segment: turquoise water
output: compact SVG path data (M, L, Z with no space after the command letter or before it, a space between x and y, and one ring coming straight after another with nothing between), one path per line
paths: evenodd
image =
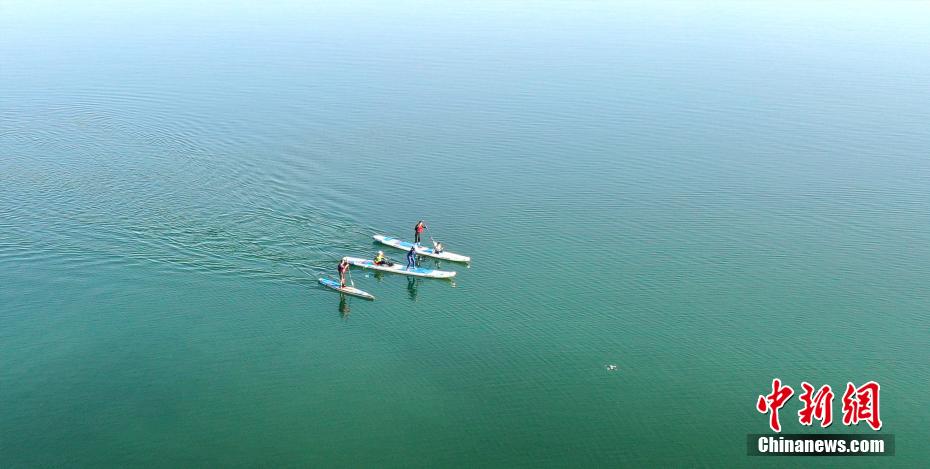
M3 2L0 18L0 466L500 466L749 466L799 463L916 466L929 459L926 395L930 367L930 8L922 3L393 2L324 3L78 4ZM754 403L775 376L792 385L880 382L884 433L896 434L895 458L748 459L744 435L768 430ZM454 283L352 271L356 285L378 296L375 302L341 298L315 283L344 255L367 256L378 250L370 235L380 232L407 237L419 218L453 251L474 257L472 265L423 263L460 272ZM786 432L822 433L797 424L795 399L781 411ZM873 433L836 422L829 431Z

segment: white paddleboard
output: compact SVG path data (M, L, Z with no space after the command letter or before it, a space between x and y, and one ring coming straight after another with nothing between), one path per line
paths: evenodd
M467 256L445 251L438 253L432 248L424 246L418 246L416 249L416 254L444 260L459 262L470 262L471 258ZM380 243L405 251L409 251L414 244L400 239L378 234L372 237Z
M396 263L392 266L386 265L376 265L373 260L351 257L346 257L347 262L351 265L359 267L405 275L433 278L451 278L456 275L456 271L446 271L436 270L419 267L412 267L408 269L401 263Z

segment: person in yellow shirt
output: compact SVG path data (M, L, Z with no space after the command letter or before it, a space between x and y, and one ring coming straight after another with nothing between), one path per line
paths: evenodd
M384 251L379 251L374 259L374 264L377 265L388 265L388 266L392 265L387 259L383 252Z

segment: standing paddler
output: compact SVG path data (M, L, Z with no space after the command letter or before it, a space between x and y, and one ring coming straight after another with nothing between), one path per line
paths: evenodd
M413 245L406 255L407 263L406 269L409 270L411 266L416 268L416 245Z
M346 274L348 270L350 265L346 258L342 258L342 259L338 266L338 270L340 277L341 288L346 288Z
M427 226L423 220L420 220L415 226L415 244L419 244L421 240L421 235L424 230L427 229Z

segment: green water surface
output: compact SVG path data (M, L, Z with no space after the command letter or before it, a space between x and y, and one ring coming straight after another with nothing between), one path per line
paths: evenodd
M930 460L928 395L930 360L930 7L919 2L599 2L587 1L369 2L0 2L0 466L613 467L832 465L918 467ZM769 391L774 376L799 389L802 380L835 387L834 433L876 433L841 425L839 398L847 381L881 383L883 432L897 436L894 458L747 458L745 434L767 432L767 417L755 411L756 396ZM315 282L344 255L372 256L375 232L407 237L419 218L453 251L472 256L472 265L424 263L459 272L454 283L352 271L356 285L378 296L375 302L341 298ZM781 413L787 433L826 433L797 423L795 398Z

